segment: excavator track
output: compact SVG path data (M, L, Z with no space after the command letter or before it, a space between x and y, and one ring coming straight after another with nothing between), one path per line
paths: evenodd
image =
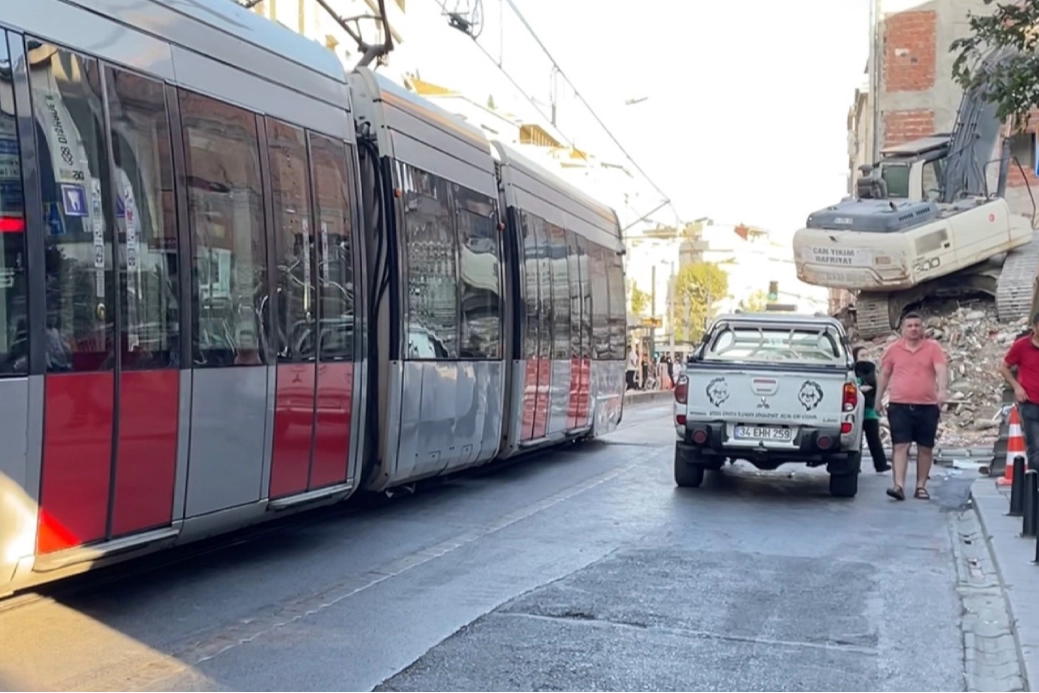
M1002 322L1012 322L1028 316L1031 311L1036 277L1039 272L1039 233L1033 232L1033 239L1027 244L1010 251L1007 255L998 278L996 293L996 306L998 320Z
M860 339L872 339L889 335L892 330L889 305L891 296L887 293L859 293L855 301L855 320L856 330Z

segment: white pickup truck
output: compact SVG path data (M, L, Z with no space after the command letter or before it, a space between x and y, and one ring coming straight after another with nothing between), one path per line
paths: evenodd
M677 437L674 464L675 483L681 487L699 487L707 470L719 470L727 460L745 459L760 469L771 470L790 462L806 463L812 467L826 465L830 476L830 494L839 497L854 497L857 492L863 430L864 398L857 385L847 333L839 321L829 316L768 313L740 313L716 317L688 361L675 386L675 422Z

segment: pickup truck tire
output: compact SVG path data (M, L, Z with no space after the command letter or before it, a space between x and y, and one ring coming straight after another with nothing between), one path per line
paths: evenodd
M861 464L861 453L858 453L857 457L853 457L850 461L851 473L834 474L830 474L829 485L830 496L844 498L852 498L857 495L859 475Z
M674 459L674 477L676 485L680 487L696 488L701 486L704 480L706 469L703 465L699 464L696 456L676 449Z

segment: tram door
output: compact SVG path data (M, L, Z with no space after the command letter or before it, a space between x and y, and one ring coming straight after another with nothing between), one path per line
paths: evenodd
M278 326L275 412L269 497L275 499L337 486L348 479L354 391L353 259L349 199L348 150L343 143L267 117L266 125L273 208L277 284L276 321Z
M180 390L180 297L176 207L166 87L161 83L104 64L96 60L31 38L27 42L29 88L43 204L45 279L32 287L45 290L45 341L44 412L38 554L134 535L172 524Z

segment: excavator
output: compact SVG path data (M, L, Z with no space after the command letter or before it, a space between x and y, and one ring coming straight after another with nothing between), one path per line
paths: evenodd
M793 235L793 250L798 279L809 284L855 292L855 326L860 338L868 339L890 334L906 310L930 297L963 297L978 293L994 297L999 321L1013 321L1030 313L1039 263L1039 239L1035 231L1035 200L1031 218L1012 213L1005 196L1010 157L1009 141L1003 139L995 194L990 194L986 171L1003 128L994 105L973 89L963 95L953 132L935 134L885 148L879 162L862 166L854 195L810 215L804 227ZM985 62L1001 59L1001 53L993 53Z

